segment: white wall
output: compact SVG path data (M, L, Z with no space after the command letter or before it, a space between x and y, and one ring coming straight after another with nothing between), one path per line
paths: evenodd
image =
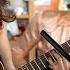
M37 0L33 3L36 5L50 5L51 4L51 0Z

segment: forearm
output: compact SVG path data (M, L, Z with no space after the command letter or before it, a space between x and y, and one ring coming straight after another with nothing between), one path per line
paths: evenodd
M7 69L8 70L12 68L14 68L14 66L12 60L12 55L9 42L7 36L7 34L6 29L3 29L2 33L0 35L0 53L4 64Z
M2 55L1 55L4 61L6 61L4 60L10 61L12 56L11 57L11 52L10 48L9 43L5 35L2 35L0 39L0 46L1 44L0 49Z

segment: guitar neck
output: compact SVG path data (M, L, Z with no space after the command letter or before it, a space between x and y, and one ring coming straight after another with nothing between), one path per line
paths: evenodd
M54 51L56 52L54 53L57 53L56 50L54 49L49 52L46 53L42 55L38 58L30 62L25 65L20 67L18 70L42 70L48 67L49 67L49 63L48 60L50 56L52 59L51 51ZM70 53L70 40L68 40L68 41L62 44L61 43L62 48L67 52L65 53ZM53 69L48 69L51 70Z
M46 31L42 30L41 33L41 34L52 46L64 57L70 62L70 56L63 48L62 49L63 45L60 46L48 33ZM67 44L69 48L69 45L68 44L70 43L66 44L66 46ZM66 41L66 43L67 43L67 42ZM64 43L64 45L65 45L65 44ZM61 46L62 46L62 47L61 48ZM64 46L64 48L65 48L65 47Z
M61 46L66 53L69 54L70 52L70 40L66 41L65 43L61 44Z
M25 65L20 67L18 70L42 70L48 67L49 69L49 70L53 70L50 68L49 67L49 63L47 59L48 55L47 55L47 57L45 53L44 55L42 55L38 58L30 62ZM46 53L48 54L50 53Z

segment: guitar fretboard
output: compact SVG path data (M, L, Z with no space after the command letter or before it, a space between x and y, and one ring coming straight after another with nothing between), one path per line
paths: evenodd
M48 59L51 58L52 58L53 62L54 60L54 58L52 54L51 54L53 50L55 53L59 53L54 49L42 55L38 58L30 62L25 65L20 67L18 70L42 70L48 67L49 67L50 63L49 65ZM70 52L70 40L68 40L68 41L62 44L61 45L61 46L66 52L67 53L69 54ZM53 70L51 68L48 70Z
M70 40L68 40L68 41L64 43L61 45L62 47L65 51L65 52L69 54L70 52Z
M48 55L45 54L40 56L40 57L30 62L18 69L19 70L42 70L46 68L47 67L49 67L49 63L47 57L49 56L50 58L49 52L47 53ZM51 69L50 68L50 70L51 70Z

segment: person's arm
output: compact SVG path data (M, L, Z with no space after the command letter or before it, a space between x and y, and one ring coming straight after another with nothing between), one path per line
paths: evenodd
M15 70L15 68L13 64L12 57L12 55L9 42L7 35L7 28L6 30L7 26L7 23L5 22L3 22L4 28L1 30L0 35L0 53L4 64L6 69L9 70Z

